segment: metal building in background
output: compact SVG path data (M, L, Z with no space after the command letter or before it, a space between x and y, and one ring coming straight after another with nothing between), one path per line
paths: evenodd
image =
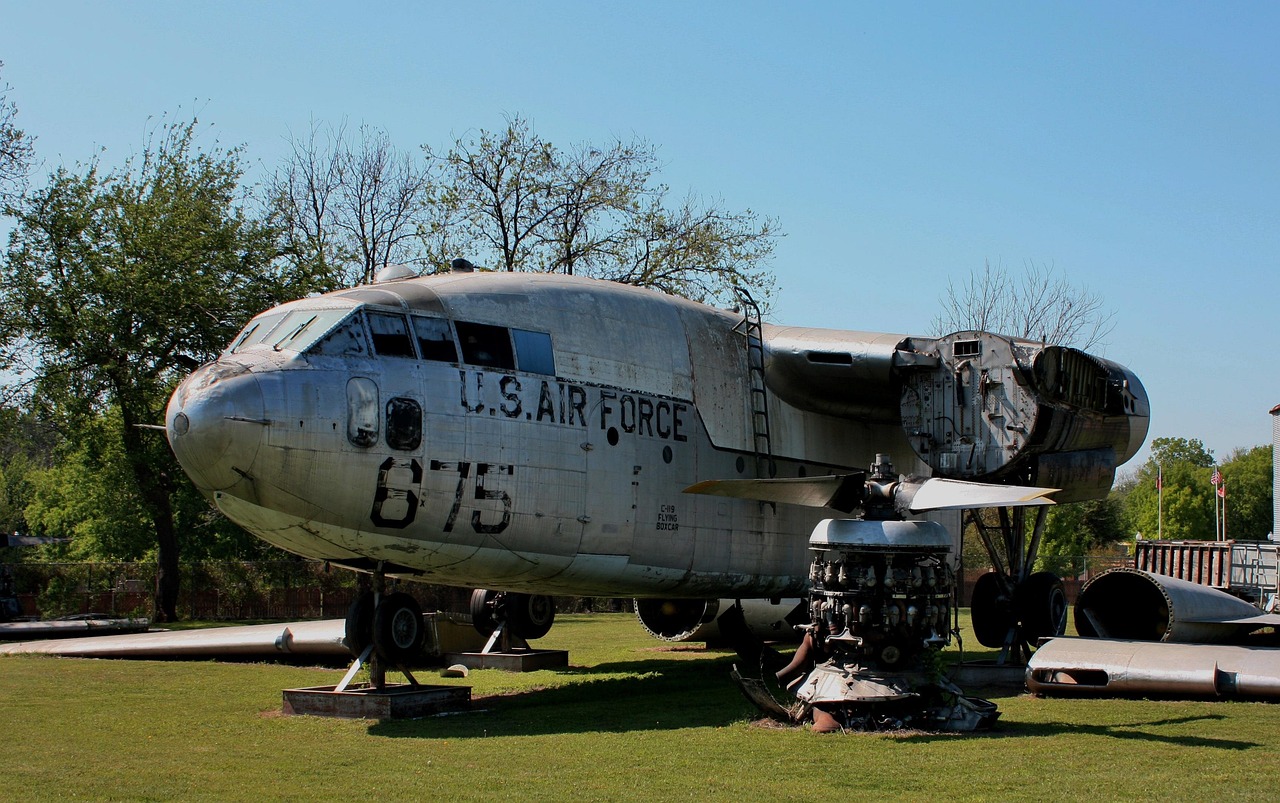
M1280 540L1280 473L1276 472L1277 459L1280 455L1280 404L1271 409L1273 424L1273 526L1271 534L1271 541Z

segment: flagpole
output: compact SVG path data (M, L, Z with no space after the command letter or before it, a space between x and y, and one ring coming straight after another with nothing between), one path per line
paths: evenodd
M1157 485L1158 493L1158 539L1163 540L1162 517L1162 504L1163 492L1162 469L1162 465L1158 463Z
M1219 541L1223 540L1223 530L1219 512L1219 500L1218 487L1220 480L1220 473L1215 465L1211 481L1213 488L1213 493L1215 517L1215 541Z

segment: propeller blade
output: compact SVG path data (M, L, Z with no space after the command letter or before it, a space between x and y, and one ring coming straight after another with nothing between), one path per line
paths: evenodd
M1050 505L1056 503L1047 496L1061 489L979 483L939 478L931 478L921 483L905 482L901 485L896 500L899 508L915 513L933 510L941 510Z
M809 478L718 480L707 480L685 488L684 493L701 494L814 507L830 507L844 513L849 513L860 507L865 497L865 475L859 472L850 474Z

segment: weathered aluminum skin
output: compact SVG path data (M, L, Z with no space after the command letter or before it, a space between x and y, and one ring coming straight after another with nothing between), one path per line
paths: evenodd
M174 392L166 417L169 440L185 470L225 514L266 541L298 554L365 569L385 560L391 574L439 583L533 593L715 598L801 596L807 584L806 537L825 511L682 493L700 480L756 477L756 438L742 316L651 291L575 277L511 273L469 273L396 281L290 302L254 320L305 312L325 321L325 351L285 336L232 349L196 371ZM830 389L800 368L768 401L772 477L800 478L865 469L883 452L905 474L930 474L894 413L826 405ZM455 360L408 359L376 354L369 329L337 322L347 308L363 321L382 312L522 330L550 337L555 374ZM846 348L868 353L866 370L845 377L845 393L879 410L884 399L884 344L899 337L845 333ZM928 353L897 351L894 360L921 372L938 367ZM391 431L408 409L422 426L411 438ZM1105 465L1131 454L1117 441ZM822 343L839 344L842 335L823 329ZM790 343L818 337L789 329ZM775 329L764 327L766 351Z
M1219 590L1173 577L1122 567L1095 576L1080 590L1075 609L1076 628L1081 636L1149 641L1201 643L1223 643L1238 639L1259 628L1280 626L1280 614L1262 614L1250 603Z
M1280 649L1225 645L1159 643L1123 640L1055 638L1047 642L1036 651L1028 663L1026 679L1028 689L1036 694L1117 695L1145 695L1149 694L1280 699Z
M49 654L74 657L124 658L243 657L275 657L292 654L351 656L344 642L345 620L321 620L317 621L143 633L130 635L114 635L24 642L0 645L0 654Z

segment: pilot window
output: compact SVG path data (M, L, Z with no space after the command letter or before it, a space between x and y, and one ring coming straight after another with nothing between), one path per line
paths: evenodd
M264 341L284 318L287 313L281 312L276 312L258 316L249 323L242 332L232 343L228 348L229 352L234 353L246 347L258 344Z
M457 321L456 325L464 362L474 365L504 369L515 369L515 364L509 332L505 327Z
M351 313L348 308L317 310L296 309L288 313L287 317L279 323L264 342L269 342L277 351L286 349L290 350L303 351L323 336L339 321Z
M414 331L422 358L428 360L457 363L458 355L448 319L411 316Z
M314 344L310 349L311 353L326 355L357 356L367 356L368 348L361 316L354 315L341 323L325 336Z
M522 371L555 376L555 367L550 334L544 333L513 329L512 334L516 351L518 367Z
M400 314L369 311L367 315L375 352L382 356L417 358L414 345L409 333L406 318Z

